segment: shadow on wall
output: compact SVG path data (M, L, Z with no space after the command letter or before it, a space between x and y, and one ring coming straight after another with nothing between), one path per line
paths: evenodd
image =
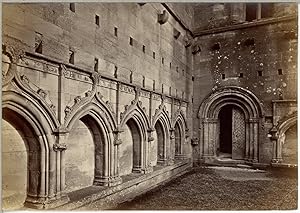
M3 210L9 210L18 209L22 207L25 201L27 193L27 163L28 163L26 146L23 140L15 128L6 121L2 119L2 182L2 206Z
M131 133L129 128L128 125L124 125L124 131L122 134L122 143L119 147L119 172L120 176L126 175L131 173L132 172L133 164L133 154L132 149L133 151L133 141Z
M89 186L93 184L94 177L95 157L95 151L93 138L87 126L83 122L79 120L73 127L68 138L67 143L68 150L65 155L66 169L66 192L68 192L83 188Z
M297 156L298 155L297 150L298 150L297 143L297 125L298 124L294 125L287 130L285 134L285 138L282 150L282 154L283 162L285 163L292 164L296 164L298 163Z

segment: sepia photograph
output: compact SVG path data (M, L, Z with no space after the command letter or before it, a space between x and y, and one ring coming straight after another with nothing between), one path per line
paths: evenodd
M2 2L2 77L1 166L2 170L1 211L26 211L41 210L62 211L139 210L201 210L298 210L297 86L298 54L298 4L294 2L265 2L253 1L219 2L215 1L127 2L99 1L83 2L52 1L46 2L38 1Z

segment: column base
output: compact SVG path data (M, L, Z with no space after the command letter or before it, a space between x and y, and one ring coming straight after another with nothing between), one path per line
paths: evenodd
M175 159L179 160L183 160L188 158L183 154L177 154L176 156L175 154Z
M271 163L282 163L283 161L283 159L277 158L273 159L272 158Z
M52 198L39 198L32 196L28 195L25 201L24 206L29 208L38 209L50 209L55 208L59 206L63 205L69 202L70 199L69 198L67 194L63 193Z
M157 161L157 165L163 166L167 166L168 164L168 160L166 159L162 159Z
M93 185L102 186L106 186L111 187L109 186L114 186L118 185L122 183L122 178L118 176L107 177L99 176L100 177L95 177L94 182L93 180Z
M149 167L143 168L133 168L132 172L135 173L140 173L145 174L153 172L153 167L147 166Z

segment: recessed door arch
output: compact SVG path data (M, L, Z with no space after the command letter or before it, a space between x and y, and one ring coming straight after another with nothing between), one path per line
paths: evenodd
M218 116L220 111L224 106L229 105L237 106L243 113L245 117L245 141L245 155L244 159L251 162L258 162L259 132L259 126L261 126L261 121L264 115L264 112L262 108L258 98L254 94L247 90L239 87L222 87L222 88L215 90L204 99L199 109L198 116L200 119L200 143L202 144L199 149L200 149L201 157L205 160L209 161L217 156L217 144L219 139L218 130Z

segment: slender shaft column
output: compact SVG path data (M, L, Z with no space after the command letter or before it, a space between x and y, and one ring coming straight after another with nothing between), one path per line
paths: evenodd
M282 162L283 161L282 156L282 146L285 138L285 134L281 134L283 135L280 135L278 139L276 145L277 143L277 153L276 151L277 155L277 158L278 162Z
M250 133L249 121L246 121L245 137L246 141L245 154L245 160L248 160L249 158L250 142L249 132Z
M203 123L204 134L203 132L204 139L203 141L204 143L203 156L208 156L209 154L209 126L208 126L209 124L207 120L204 120Z
M49 197L54 197L57 193L57 188L56 190L57 185L56 180L57 179L56 172L56 152L55 152L52 150L50 150L49 155L49 187ZM61 190L59 189L58 191L60 192Z
M170 147L169 151L170 149L169 154L170 152L169 161L169 165L170 165L174 164L175 154L175 131L172 127L172 129L170 129Z
M249 143L250 141L249 146L249 160L253 160L253 148L254 138L253 123L250 119L249 121L250 122L249 125L249 131L250 129L249 133L250 139Z
M199 134L199 156L200 154L199 159L203 159L203 151L204 153L203 149L204 151L203 147L204 145L203 140L204 142L203 135L203 127L202 123L200 123Z
M211 119L209 125L209 139L210 137L209 141L210 145L209 147L210 147L209 153L211 156L215 156L216 154L216 139L217 135L216 137L217 121L219 120L215 119Z
M256 122L258 121L254 122L253 126L254 130L253 133L254 131L254 146L253 153L254 151L253 158L253 162L258 162L258 122Z
M156 130L152 128L151 128L147 130L148 134L148 136L146 144L146 149L147 153L146 158L146 164L144 169L144 173L149 173L153 172L153 166L151 165L150 158L150 146L152 141L154 141L154 136L153 138L152 133Z

